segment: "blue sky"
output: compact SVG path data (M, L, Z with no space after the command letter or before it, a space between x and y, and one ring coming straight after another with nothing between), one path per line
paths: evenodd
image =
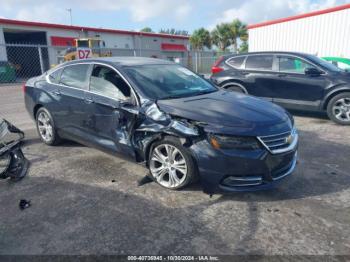
M133 30L139 30L147 25L156 31L162 28L169 28L182 29L191 32L195 29L201 27L211 29L218 23L231 21L236 17L249 24L255 23L326 8L347 3L350 3L350 0L214 0L102 0L63 0L59 1L37 0L0 0L0 17L4 18L57 23L70 24L69 14L66 8L72 8L73 20L74 25Z

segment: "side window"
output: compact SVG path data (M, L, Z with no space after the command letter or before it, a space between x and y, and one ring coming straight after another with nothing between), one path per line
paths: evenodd
M62 73L60 80L60 84L81 89L87 89L87 75L89 67L89 65L87 64L81 64L77 65L73 65L65 67Z
M238 57L234 57L230 59L229 59L227 63L233 67L237 69L241 68L244 61L246 57L247 56L240 56Z
M251 55L250 57L249 55L246 61L246 69L257 70L272 70L273 62L273 56L271 55Z
M315 68L314 66L300 59L293 57L280 57L278 58L279 64L279 71L291 73L304 73L306 68Z
M60 77L63 69L60 69L56 70L50 74L48 76L50 82L56 84L58 84L60 81Z
M128 85L120 76L116 71L108 67L103 66L95 65L90 79L90 91L98 94L119 100L127 100L130 96L130 89Z

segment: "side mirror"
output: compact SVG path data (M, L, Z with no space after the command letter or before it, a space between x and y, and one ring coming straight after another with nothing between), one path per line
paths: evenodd
M318 76L322 74L323 72L316 68L306 68L304 72L305 72L306 75L313 76Z

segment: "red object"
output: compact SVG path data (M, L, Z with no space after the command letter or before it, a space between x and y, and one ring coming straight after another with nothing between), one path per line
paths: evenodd
M219 65L223 60L224 59L223 56L220 56L215 62L212 67L211 70L212 74L215 74L220 72L224 70L224 68L220 67L219 66Z
M26 91L26 85L25 84L27 83L23 83L22 88L22 92L25 93Z
M165 51L187 51L187 49L184 45L180 44L163 43L161 45L161 49Z
M327 9L316 11L299 15L292 16L290 17L273 20L260 23L251 25L250 25L246 28L250 29L267 26L270 25L286 22L304 18L315 16L328 13L339 11L347 9L350 9L350 4L346 4L344 5L343 5Z
M90 27L74 26L58 24L45 23L41 22L33 22L17 20L8 19L4 19L0 18L0 24L7 24L25 26L35 27L54 28L70 30L81 31L86 31L101 32L121 34L131 35L160 37L164 38L183 39L189 39L189 36L176 35L164 34L155 33L139 32L123 30L109 29L98 28Z
M75 44L74 39L76 38L70 37L63 37L55 36L51 36L51 42L52 46L75 46Z

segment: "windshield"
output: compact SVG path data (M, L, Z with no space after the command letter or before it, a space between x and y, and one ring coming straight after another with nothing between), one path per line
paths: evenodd
M129 76L149 98L158 100L159 99L168 99L193 96L218 91L215 87L205 80L191 71L179 65L145 65L139 66L127 67L125 71Z
M344 70L342 70L336 66L331 63L328 62L315 56L311 56L311 55L307 57L313 62L319 65L323 68L329 71L334 72L341 72Z

